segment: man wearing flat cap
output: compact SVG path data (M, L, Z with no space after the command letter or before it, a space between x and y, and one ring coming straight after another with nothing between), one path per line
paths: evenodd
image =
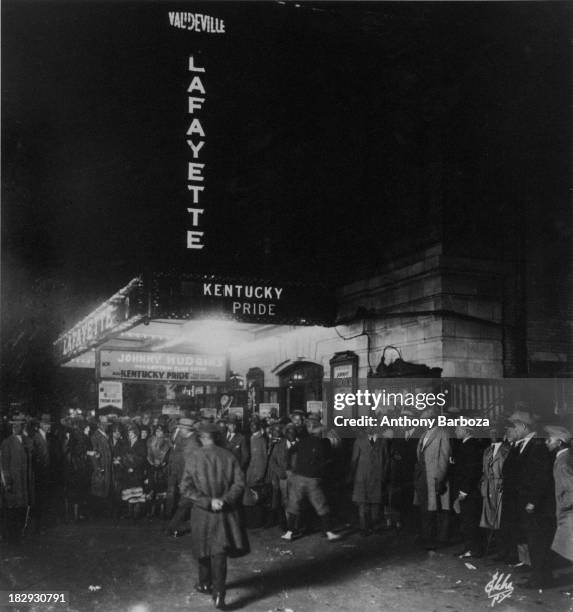
M245 486L245 477L237 459L232 452L218 444L219 428L213 424L202 424L199 428L201 447L195 452L193 461L186 463L181 484L181 494L192 503L191 518L192 527L191 540L193 554L198 559L199 569L199 580L195 587L198 592L212 595L216 609L225 609L227 562L227 556L238 556L249 551L248 539L241 517L240 506Z
M330 443L328 439L322 437L322 428L319 415L311 414L307 419L306 423L308 434L298 442L295 461L289 483L287 514L287 531L281 538L287 540L292 540L303 500L307 499L314 509L321 521L323 530L328 540L333 541L340 539L340 535L333 532L331 513L326 497L323 483L327 466L330 461Z
M553 468L555 487L556 517L557 527L551 548L557 553L568 560L573 562L573 467L571 463L571 446L572 434L567 428L560 426L546 426L544 430L548 437L546 443L549 450L555 457Z
M531 561L531 575L529 580L519 586L537 589L547 587L551 579L551 571L549 567L549 554L555 527L555 506L552 464L551 456L543 439L536 437L531 412L519 408L509 417L507 431L508 439L514 443L516 456L515 488L519 521L523 536L527 544Z

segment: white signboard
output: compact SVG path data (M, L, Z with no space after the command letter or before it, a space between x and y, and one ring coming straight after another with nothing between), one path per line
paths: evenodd
M100 409L110 405L116 408L123 409L123 396L122 389L123 385L121 382L109 381L101 381L99 384L99 393L98 406Z
M323 402L321 401L307 401L306 406L308 415L312 413L317 414L322 417L323 409Z
M343 365L338 365L333 368L333 379L345 379L352 378L352 364L347 364Z
M259 403L259 409L258 413L261 418L278 418L279 414L279 403Z
M133 381L170 382L182 384L190 382L221 382L225 380L226 374L226 358L222 355L192 354L155 352L110 350L100 350L100 378L105 379L120 379L126 381Z

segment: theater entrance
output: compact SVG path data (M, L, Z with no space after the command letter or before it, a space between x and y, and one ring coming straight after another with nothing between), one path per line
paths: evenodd
M285 407L287 416L295 410L307 411L307 401L321 401L322 399L324 370L322 366L315 363L304 361L300 361L286 367L279 375L279 382L281 393L281 407Z

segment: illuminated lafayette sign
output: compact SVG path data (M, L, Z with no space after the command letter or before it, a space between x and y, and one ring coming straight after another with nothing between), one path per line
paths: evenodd
M226 358L222 355L198 354L185 354L179 353L108 350L101 350L99 356L99 374L101 379L113 379L126 381L177 382L181 383L194 382L222 382L226 380L227 365Z
M116 304L107 304L97 310L83 320L61 337L57 341L56 345L62 357L67 358L92 346L103 336L117 326L126 319L127 311L124 303L118 303Z
M96 346L111 335L134 325L143 318L145 310L145 294L141 277L136 277L104 303L56 340L54 344L58 361L68 361Z

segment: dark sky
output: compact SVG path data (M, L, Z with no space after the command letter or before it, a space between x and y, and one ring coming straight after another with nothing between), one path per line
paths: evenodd
M262 3L80 2L5 0L2 4L2 190L3 336L12 345L24 329L50 328L48 335L62 331L141 271L149 268L209 271L311 280L345 278L399 247L418 248L435 239L436 215L450 216L462 228L480 206L487 218L509 199L515 207L524 192L569 206L571 66L570 59L571 6L567 3L409 3ZM205 249L200 254L183 249L188 220L185 172L190 156L185 141L188 74L186 64L191 53L206 67L207 101L200 116L206 131ZM182 31L168 26L168 11L178 9L209 14L226 20L226 35Z

